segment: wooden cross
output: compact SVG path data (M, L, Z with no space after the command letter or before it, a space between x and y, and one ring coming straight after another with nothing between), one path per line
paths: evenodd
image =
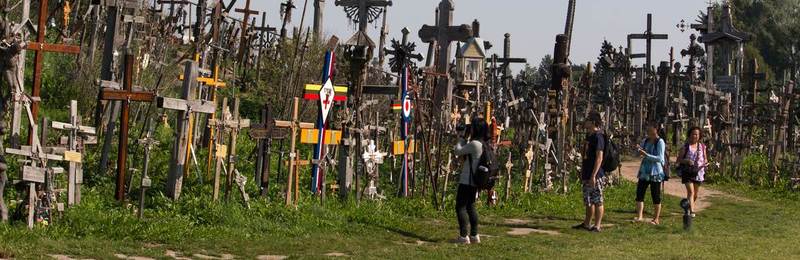
M752 103L753 105L757 104L757 100L759 88L760 81L767 79L767 75L763 72L759 72L759 66L757 60L753 59L751 62L750 71L749 69L748 75L753 84L752 95Z
M156 95L152 92L134 90L133 85L133 72L135 61L135 57L130 53L126 53L124 59L124 72L122 89L115 88L119 83L107 81L101 81L102 88L100 92L101 100L106 100L121 101L122 108L121 112L117 164L117 178L115 198L119 201L123 201L125 197L125 183L127 171L126 165L127 160L130 103L134 101L139 102L154 102Z
M197 86L198 70L198 63L195 61L186 62L184 75L188 75L184 81L181 99L162 97L157 97L157 106L161 108L178 111L175 137L170 164L166 190L167 196L175 200L179 199L182 188L183 175L189 170L186 166L191 150L191 127L193 119L192 114L197 113L213 114L216 110L216 105L212 102L195 99L194 94Z
M512 179L512 167L514 166L512 162L512 156L510 151L509 154L506 164L505 162L505 167L507 172L506 189L505 187L504 201L508 202L511 191Z
M31 94L32 99L31 110L32 120L36 121L38 116L39 108L38 103L40 100L40 96L42 81L42 71L44 64L44 56L45 52L49 52L73 54L80 54L80 46L46 43L46 32L48 12L48 0L40 0L38 20L36 31L37 35L35 42L29 42L27 45L27 49L35 52L34 61L33 82L33 86ZM28 136L28 144L32 144L32 137L30 133Z
M439 80L435 91L434 110L434 115L437 115L452 103L452 95L453 91L452 87L449 83L450 78L448 69L450 60L450 46L452 41L459 41L463 42L469 39L472 35L472 30L470 26L466 24L456 26L452 26L454 9L452 0L442 0L439 5L438 10L438 14L436 26L423 25L418 34L422 41L426 43L436 42L438 46L438 56L436 60L436 72L440 74L449 75Z
M260 191L262 197L267 197L269 188L269 179L271 159L271 144L273 135L274 123L271 111L268 105L266 103L264 107L261 111L261 123L252 125L248 133L250 137L258 142L257 149L257 157L255 171L255 180L259 183Z
M245 0L245 9L237 8L233 11L243 13L244 17L242 21L241 38L241 42L238 54L238 61L244 61L244 55L248 48L247 43L246 45L247 40L247 36L248 22L250 18L250 15L258 15L259 12L250 9L250 5L251 1L249 0Z
M627 38L628 38L628 55L631 59L638 58L646 58L646 71L651 69L652 42L652 40L668 40L668 34L654 34L652 30L652 14L648 13L647 18L647 28L644 34L629 34ZM642 54L631 54L631 41L634 39L642 39L646 40L646 53Z
M526 159L526 164L528 164L528 168L527 166L525 170L525 175L524 192L527 193L530 191L531 182L532 166L532 162L535 154L534 153L533 145L530 145L527 151L524 155Z
M244 186L243 179L235 168L237 160L236 149L238 134L241 130L250 126L250 120L241 118L239 114L239 99L235 97L233 104L233 112L231 115L227 102L227 98L223 98L223 117L219 120L209 120L209 125L213 127L218 127L229 133L228 147L224 146L220 146L220 148L224 147L227 164L227 177L225 195L225 200L229 202L232 185L234 180L234 175L236 175L236 179L244 201L249 209L249 199L246 192L244 192ZM218 160L217 169L215 175L214 194L218 194L219 181L221 166L221 160ZM217 154L219 155L221 151L217 148Z
M53 175L63 173L65 169L58 167L48 167L48 160L53 160L60 161L64 160L64 156L56 154L45 149L39 140L47 140L47 128L48 122L46 118L42 118L42 129L41 136L39 136L37 124L32 121L30 104L26 104L26 108L29 116L29 122L32 127L32 145L28 146L23 146L18 149L14 148L6 148L5 152L9 154L13 154L27 157L27 160L23 160L24 164L20 173L20 180L28 183L29 188L28 193L28 214L27 221L29 230L33 228L35 217L36 200L42 199L37 195L36 184L45 184L45 198L49 200L53 197ZM56 205L60 211L64 207L52 200L51 203Z
M366 32L368 24L378 17L382 12L383 8L393 5L391 0L335 0L335 6L342 6L350 19L359 24L359 31Z
M96 130L94 127L82 126L82 121L78 113L77 101L73 99L70 103L70 119L69 123L65 123L53 121L52 128L62 130L69 131L66 150L63 152L64 160L69 161L68 178L68 205L72 205L79 204L81 196L80 188L83 181L83 172L82 159L85 149L83 145L87 144L87 140L93 139L96 144Z
M297 130L305 128L313 128L315 124L302 122L299 121L299 98L295 97L293 101L293 109L291 121L275 121L275 127L289 129L290 133L289 167L287 180L286 197L285 201L286 205L297 205L298 199L298 179L297 172L295 172L297 153L296 147L297 135Z

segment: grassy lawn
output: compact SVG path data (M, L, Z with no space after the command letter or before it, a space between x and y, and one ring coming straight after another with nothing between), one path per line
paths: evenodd
M633 218L633 184L625 183L607 191L607 223L614 225L599 234L570 230L570 226L579 222L582 210L579 194L531 194L518 197L513 203L492 208L481 206L481 233L486 235L482 244L465 246L448 243L456 234L457 226L451 204L442 212L434 210L422 199L405 200L393 199L381 202L362 202L359 206L330 200L323 208L315 201L304 201L297 210L284 208L280 203L254 202L251 210L244 209L237 203L212 204L207 196L187 196L175 205L158 196L151 201L154 209L146 211L147 219L140 222L131 211L99 197L109 198L108 194L91 190L85 192L84 204L67 212L57 223L29 231L20 223L0 226L0 256L19 258L46 258L49 253L96 259L113 259L115 254L166 258L167 249L185 257L197 254L216 256L231 254L239 258L251 259L260 255L284 255L293 258L319 258L333 252L356 258L510 258L650 258L668 259L703 258L753 258L786 259L799 257L800 219L797 195L775 196L728 186L719 188L752 200L742 201L725 197L713 199L710 208L697 215L692 232L684 232L677 198L667 196L662 226L628 222ZM513 228L530 228L560 232L556 235L534 233L517 236L506 234ZM525 220L509 224L508 219ZM190 191L200 195L204 191Z

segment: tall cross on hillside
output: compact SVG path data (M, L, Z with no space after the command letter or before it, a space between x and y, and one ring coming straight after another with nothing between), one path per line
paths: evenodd
M359 24L359 31L365 32L368 24L379 17L385 7L392 6L392 1L388 0L335 0L335 6L343 6L348 18Z
M450 56L450 46L452 41L467 41L472 35L472 30L470 26L465 24L457 26L452 26L454 6L452 0L442 0L439 5L438 10L438 14L436 26L423 25L418 34L422 41L426 43L437 42L438 48L438 56L436 59L436 72L447 76ZM452 87L449 83L449 77L446 77L439 81L435 91L434 109L435 107L434 115L438 116L443 107L449 106L452 99ZM443 101L446 106L441 106Z
M38 21L36 31L37 36L35 42L29 42L27 45L27 49L35 52L34 61L33 82L33 86L31 94L32 98L31 110L32 120L36 122L39 110L38 105L42 82L42 71L44 64L44 56L45 52L50 52L74 54L80 54L80 46L57 44L52 44L46 43L46 34L48 11L48 0L40 0L40 5L38 17ZM31 144L32 138L29 133L28 140L28 144ZM12 138L12 147L14 147L15 142ZM33 131L29 131L31 134Z
M238 54L238 60L243 61L244 54L248 47L247 40L248 32L247 34L248 26L248 22L250 18L250 15L258 15L259 12L250 9L250 0L246 0L244 9L238 8L233 11L243 13L244 17L242 21L241 34L241 42Z
M652 28L652 14L649 13L647 16L647 28L644 34L628 34L628 44L629 46L628 51L628 55L632 58L646 58L646 70L650 70L651 66L652 44L652 40L668 40L668 34L654 34ZM646 40L646 53L642 54L632 54L630 49L631 41L634 39L642 39Z

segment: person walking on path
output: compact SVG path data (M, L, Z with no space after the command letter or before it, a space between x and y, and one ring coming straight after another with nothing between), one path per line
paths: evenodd
M678 155L676 164L679 165L678 171L680 175L682 182L686 186L687 196L691 211L691 216L695 217L695 205L699 196L700 187L705 180L705 173L708 163L706 146L701 142L702 138L702 130L698 127L693 127L688 131L687 142Z
M647 128L647 137L638 148L639 154L643 157L638 174L638 180L636 192L636 206L637 216L634 221L643 221L644 199L648 186L650 187L652 201L654 205L654 215L651 224L658 225L660 224L662 190L663 181L665 180L665 167L666 159L665 155L666 145L665 141L658 135L658 126L650 124Z

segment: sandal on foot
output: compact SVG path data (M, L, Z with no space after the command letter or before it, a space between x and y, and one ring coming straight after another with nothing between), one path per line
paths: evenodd
M589 230L591 232L598 233L602 232L600 228L596 226L592 226Z
M655 225L660 225L660 220L658 220L654 219L650 221L650 224Z
M579 229L590 230L590 227L587 227L585 224L582 223L572 226L573 229Z

